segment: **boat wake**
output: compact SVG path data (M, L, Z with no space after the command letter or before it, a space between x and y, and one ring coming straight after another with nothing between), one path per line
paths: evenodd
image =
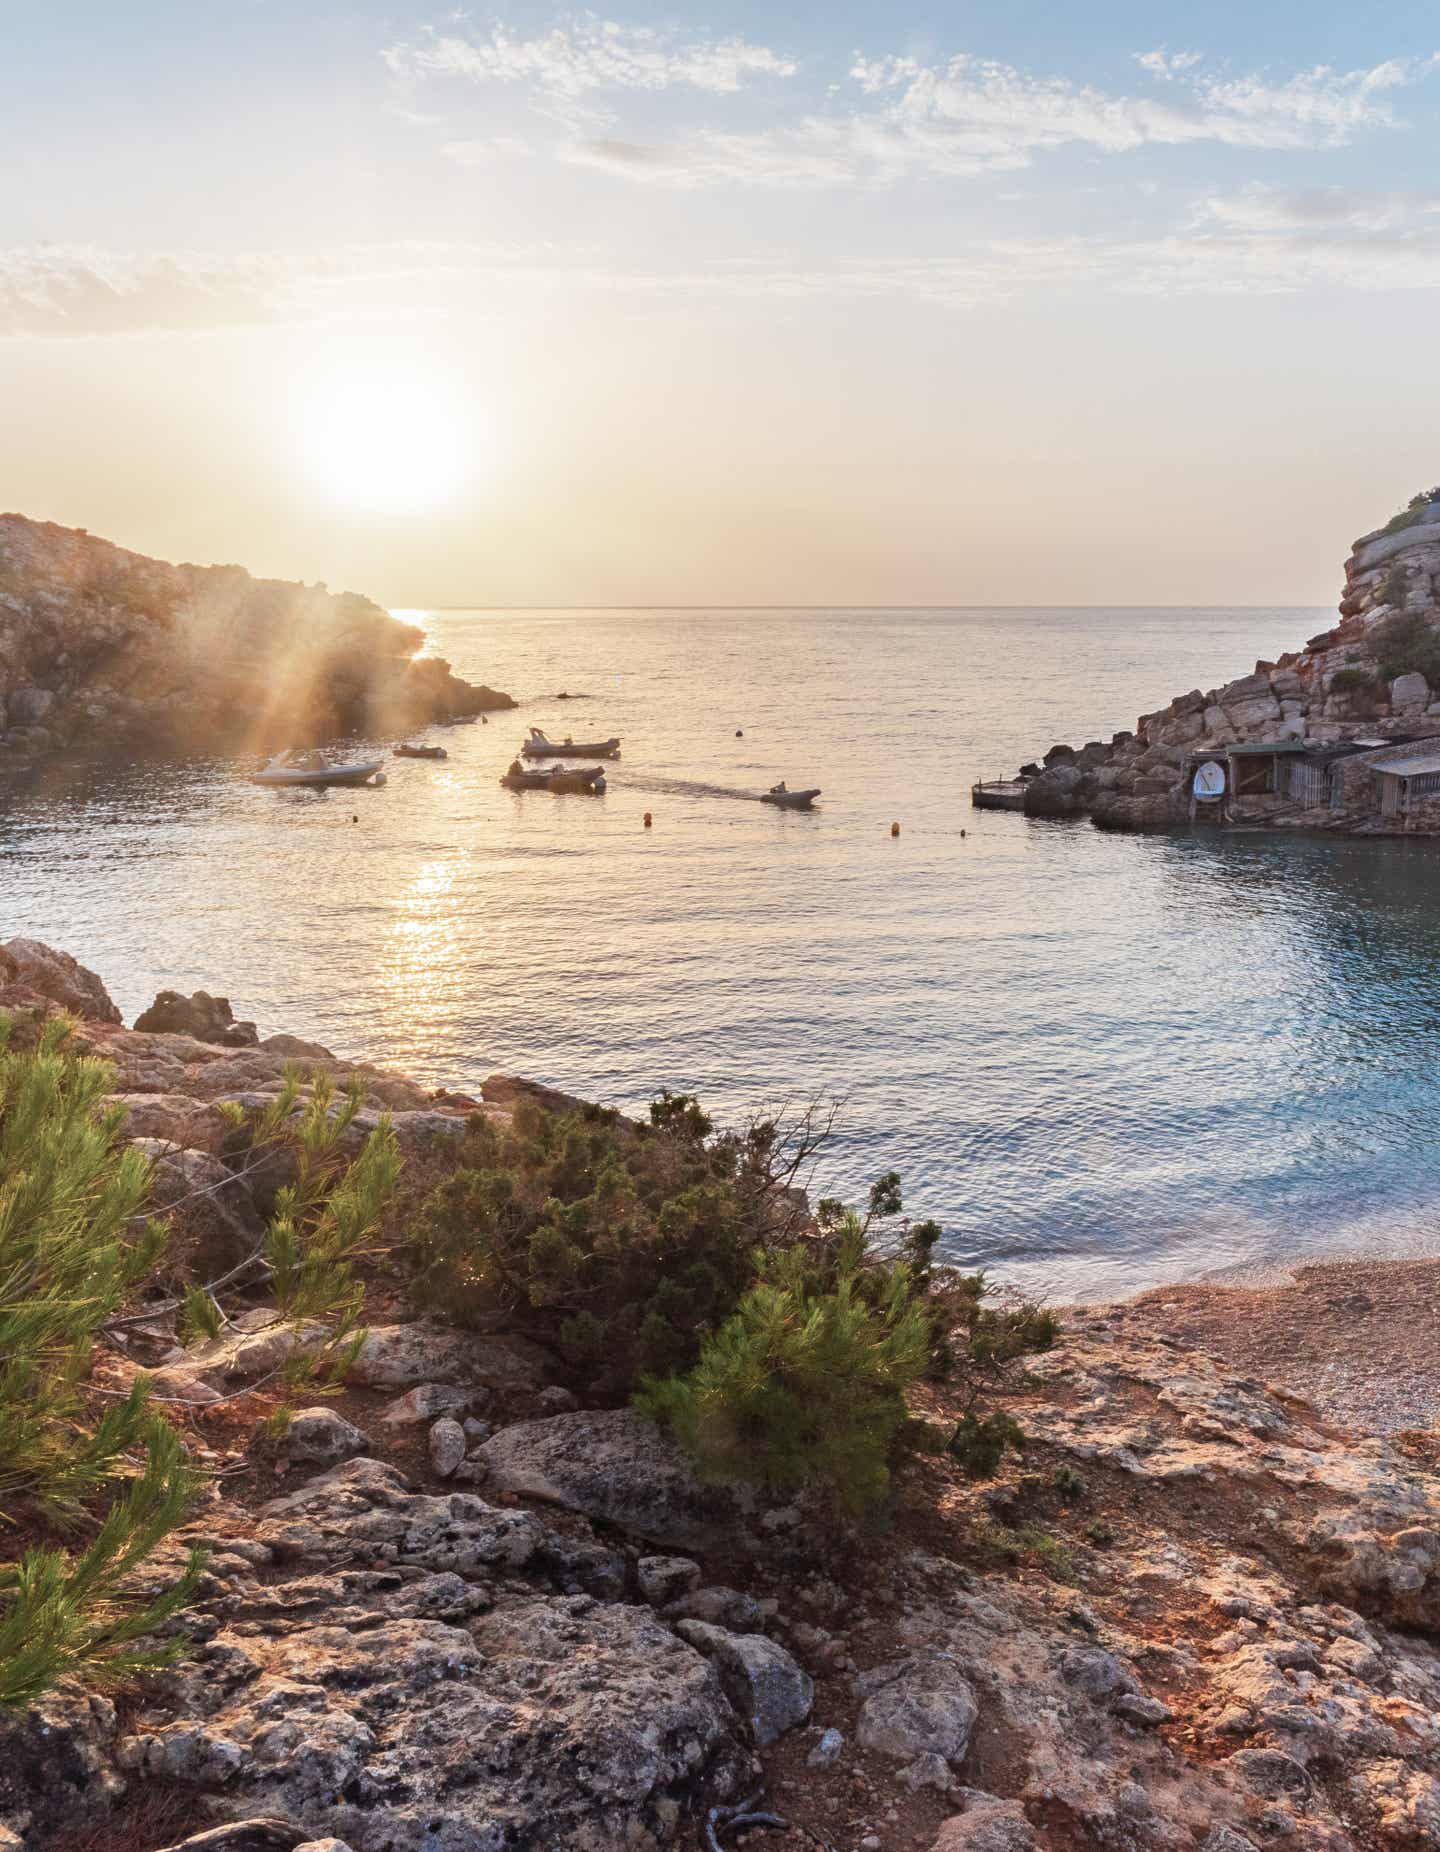
M697 781L641 775L633 776L626 774L623 781L626 788L677 796L696 796L759 802L759 794L754 791Z

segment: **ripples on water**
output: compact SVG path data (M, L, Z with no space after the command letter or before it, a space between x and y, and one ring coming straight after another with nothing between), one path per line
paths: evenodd
M903 1172L909 1208L944 1222L953 1254L1064 1295L1098 1296L1167 1278L1364 1242L1398 1247L1440 1234L1434 1125L1440 1100L1440 859L1432 847L1258 837L1130 838L969 809L968 786L1063 738L1105 737L1183 687L1212 685L1317 629L1313 611L1016 611L420 613L455 667L525 698L520 715L439 733L448 762L394 761L384 791L279 794L242 783L229 763L198 761L68 774L0 809L0 936L26 932L70 948L101 972L128 1019L163 985L228 991L239 1013L462 1089L503 1068L632 1107L662 1084L696 1090L722 1118L827 1089L849 1100L822 1186L856 1195L885 1167ZM530 721L581 737L622 733L626 747L604 799L503 792L496 781ZM744 798L779 779L825 787L813 815L782 813Z

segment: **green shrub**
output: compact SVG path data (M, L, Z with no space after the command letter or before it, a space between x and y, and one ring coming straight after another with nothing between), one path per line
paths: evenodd
M1333 674L1330 684L1330 692L1340 695L1375 691L1376 677L1373 670L1361 667L1342 667Z
M76 1559L56 1547L37 1547L0 1571L0 1703L25 1703L68 1670L85 1670L93 1677L128 1669L152 1656L134 1643L188 1598L197 1564L157 1599L127 1604L123 1580L180 1520L195 1487L175 1431L148 1405L144 1380L94 1417L83 1390L96 1333L161 1256L165 1231L142 1218L150 1171L141 1153L117 1146L119 1115L100 1106L114 1079L106 1064L66 1052L67 1025L51 1021L30 1049L11 1048L9 1019L0 1019L0 1520L84 1528L99 1516L99 1532Z
M337 1099L331 1078L318 1071L312 1079L311 1096L294 1122L257 1127L265 1138L292 1144L296 1158L296 1177L279 1191L262 1246L277 1307L291 1322L326 1321L330 1330L323 1348L296 1353L286 1365L286 1380L291 1388L333 1386L341 1379L363 1343L364 1285L355 1272L360 1261L374 1255L383 1212L399 1175L401 1159L389 1116L383 1114L352 1163L343 1156L344 1141L363 1103L363 1087L355 1084ZM299 1081L290 1076L280 1098L285 1101Z
M1397 611L1377 625L1369 641L1381 675L1387 683L1406 673L1419 672L1433 686L1440 686L1440 632L1429 623L1423 614Z
M1440 498L1440 484L1436 487L1414 495L1403 510L1394 515L1381 531L1387 535L1403 530L1420 523L1425 518L1428 505Z
M930 1371L936 1336L934 1309L909 1260L879 1261L867 1252L867 1225L851 1215L834 1231L756 1257L758 1278L725 1324L706 1340L693 1370L646 1384L636 1403L644 1413L668 1425L706 1476L742 1479L780 1490L815 1483L832 1489L845 1509L855 1513L879 1502L888 1488L892 1455L909 1418L905 1392Z
M599 1109L556 1115L522 1105L510 1129L472 1118L459 1169L430 1193L412 1226L418 1265L412 1289L419 1302L462 1324L483 1325L499 1318L555 1348L589 1390L601 1397L627 1395L641 1375L682 1368L694 1360L701 1337L730 1315L751 1277L751 1249L774 1233L773 1155L770 1121L739 1137L712 1138L710 1123L689 1096L665 1095L652 1108L650 1126L637 1126Z

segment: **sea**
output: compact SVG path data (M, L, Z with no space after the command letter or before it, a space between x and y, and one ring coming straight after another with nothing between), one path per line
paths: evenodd
M515 693L518 711L416 736L447 747L445 762L393 760L383 789L279 792L245 782L253 762L216 758L66 767L0 800L0 939L23 933L68 949L99 972L129 1021L162 986L227 994L237 1014L463 1092L504 1071L634 1111L664 1087L696 1093L719 1124L839 1102L811 1188L856 1201L881 1172L900 1172L907 1213L940 1221L948 1257L1059 1301L1108 1298L1179 1278L1251 1276L1342 1251L1400 1255L1440 1246L1440 846L1197 830L1137 837L971 808L971 781L1007 774L1057 741L1102 740L1185 689L1219 684L1325 627L1314 609L838 609L406 610L459 673ZM603 797L509 792L497 782L532 723L561 738L623 737ZM779 812L756 797L778 780L823 791L811 813Z

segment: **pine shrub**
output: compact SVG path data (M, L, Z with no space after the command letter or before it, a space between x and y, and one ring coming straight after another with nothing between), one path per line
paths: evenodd
M758 1277L729 1319L706 1340L693 1370L646 1383L636 1401L641 1410L669 1427L706 1476L739 1479L781 1490L817 1483L832 1491L846 1511L859 1512L880 1502L889 1486L891 1457L909 1418L905 1392L929 1372L935 1338L934 1313L909 1261L880 1262L868 1255L866 1224L851 1215L834 1231L756 1257Z
M159 1597L133 1603L124 1597L124 1579L180 1520L195 1487L177 1435L148 1403L144 1381L94 1416L83 1388L96 1334L162 1255L165 1231L142 1217L150 1172L142 1153L118 1146L119 1113L101 1109L113 1077L105 1063L66 1051L67 1024L52 1020L29 1049L11 1048L9 1019L0 1019L0 1521L97 1530L78 1557L56 1547L36 1547L0 1571L0 1704L26 1703L66 1671L83 1670L93 1677L126 1670L152 1657L139 1640L188 1597L196 1566Z
M470 1121L459 1168L428 1195L411 1229L418 1262L412 1290L418 1302L463 1325L484 1327L502 1321L553 1347L585 1386L599 1398L627 1396L641 1375L683 1368L695 1359L701 1337L731 1313L751 1275L750 1249L766 1232L770 1198L751 1185L758 1162L753 1138L711 1137L712 1125L689 1095L665 1095L653 1106L650 1125L635 1125L599 1108L556 1114L522 1105L508 1129L477 1116Z

